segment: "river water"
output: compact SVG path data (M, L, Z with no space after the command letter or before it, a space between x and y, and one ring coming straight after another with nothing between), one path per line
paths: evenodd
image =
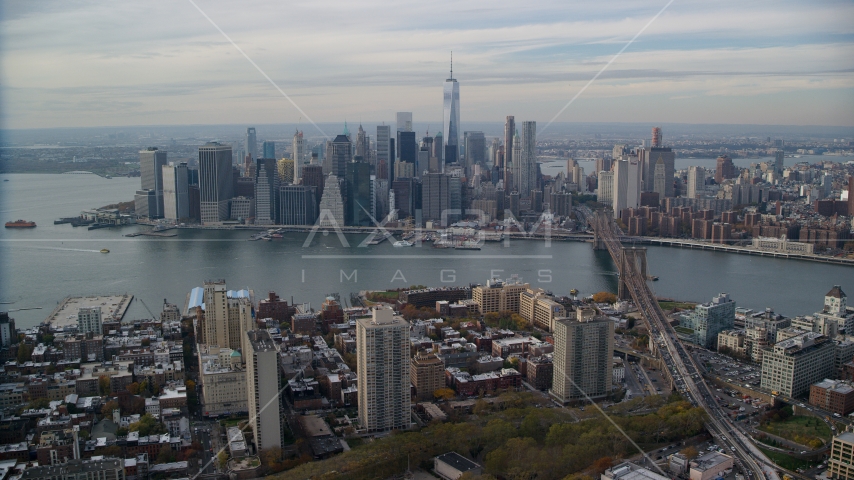
M227 231L180 230L176 238L122 237L145 227L93 230L52 224L59 217L79 215L79 211L131 199L140 182L138 178L105 179L94 175L0 174L0 199L0 222L19 219L36 221L37 229L0 229L0 302L0 309L9 310L21 328L42 322L59 300L69 295L131 292L157 314L164 298L183 307L188 291L208 279L226 279L229 288L252 288L259 297L272 289L288 301L309 302L317 309L327 293L340 293L342 300L358 290L395 288L418 284L433 286L481 283L494 274L504 278L515 275L527 282L563 295L574 288L585 294L617 289L616 268L606 252L594 252L590 243L526 241L487 244L480 252L430 248L396 248L387 242L376 246L358 247L364 236L346 236L348 246L344 246L336 235L319 233L304 247L307 234L287 234L282 240L249 242L249 232ZM648 252L649 271L661 279L651 284L658 295L690 301L706 301L719 292L729 292L738 305L756 309L770 307L786 315L808 314L821 308L824 294L837 283L850 293L854 290L854 270L850 267L713 252L650 246ZM144 318L147 314L143 305L133 301L126 318Z

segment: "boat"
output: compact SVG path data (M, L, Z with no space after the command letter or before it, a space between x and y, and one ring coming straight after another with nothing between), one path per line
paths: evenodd
M4 182L8 182L9 180L8 179L4 179Z
M414 246L414 243L404 240L399 240L401 241L394 242L393 245L395 247L410 247Z
M279 239L283 238L283 235L276 233L274 234L272 234L271 237L275 239Z
M110 250L109 250L105 248L104 248L100 250L100 253L107 254L105 253L110 253Z
M476 241L466 241L456 246L455 249L462 250L481 250L482 243Z
M36 228L36 223L31 221L27 221L19 219L19 220L7 222L5 224L5 228Z

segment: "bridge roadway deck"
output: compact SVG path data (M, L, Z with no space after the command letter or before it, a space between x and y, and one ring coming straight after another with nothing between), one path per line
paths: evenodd
M625 271L619 273L648 326L652 337L662 346L661 352L665 363L674 375L680 390L693 404L703 407L708 414L707 429L721 445L728 448L734 456L736 464L754 480L762 478L769 480L779 480L775 464L762 453L743 432L732 423L727 415L720 407L700 374L697 366L676 337L657 301L655 296L634 264L629 262ZM615 231L612 220L600 214L595 217L594 224L597 235L602 241L617 265L621 265L622 246Z

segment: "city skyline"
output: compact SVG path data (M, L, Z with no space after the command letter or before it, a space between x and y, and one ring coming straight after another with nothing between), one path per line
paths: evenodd
M454 50L465 99L460 128L472 121L499 121L510 112L518 117L547 123L664 5L611 4L593 7L557 4L530 6L523 10L499 3L486 11L466 4L448 6L453 22L424 21L436 6L412 6L388 16L380 4L358 9L334 4L322 22L311 7L288 7L287 14L305 19L283 35L275 20L283 7L252 5L235 10L218 3L199 3L199 7L316 123L349 118L389 118L394 110L412 111L418 119L441 119L439 85L446 76L448 53ZM245 122L255 124L309 121L276 91L190 3L146 8L91 4L41 6L9 5L2 23L4 128ZM851 28L845 21L854 6L837 2L754 5L673 2L556 121L616 121L642 114L652 122L837 125L852 125ZM300 38L309 38L300 48L279 51L280 35Z

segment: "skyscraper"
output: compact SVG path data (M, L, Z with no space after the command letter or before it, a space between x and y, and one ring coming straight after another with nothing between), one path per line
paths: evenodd
M441 226L444 226L448 223L447 212L444 219L442 214L451 208L450 181L450 176L442 173L429 173L423 176L422 183L422 207L424 220L431 220L438 223L446 223Z
M317 211L318 205L315 193L315 187L306 185L284 185L279 187L278 198L278 204L279 210L278 219L278 223L284 225L313 225L317 220Z
M418 146L416 140L415 132L409 131L402 131L397 133L397 141L396 143L398 151L397 157L397 161L402 162L407 162L417 166ZM420 176L421 172L415 171L416 177Z
M641 182L640 181L640 166L638 160L634 158L626 160L618 160L614 162L613 183L613 201L612 206L615 218L620 218L620 214L624 208L638 208L640 201Z
M550 394L560 402L565 403L575 400L602 397L611 393L613 363L614 333L614 322L607 317L598 316L586 321L578 321L572 318L559 318L554 321L554 360L553 383Z
M503 165L500 166L503 172L504 185L506 190L510 192L510 187L508 184L508 178L510 175L509 168L512 163L513 147L513 139L516 132L514 116L507 116L506 119L504 133L504 158Z
M508 184L504 186L511 192L517 192L518 194L520 180L522 175L521 171L522 161L521 163L522 147L521 139L517 128L512 141L513 145L511 157L512 157L512 161L508 164L508 168L511 172Z
M663 197L674 197L674 187L673 182L675 171L675 154L670 147L654 147L649 149L640 149L638 152L638 157L642 165L642 185L643 191L651 192L655 190L655 167L659 159L663 162L664 166L665 186Z
M302 185L311 186L315 188L315 198L318 206L324 191L325 178L323 174L322 167L319 165L306 165L303 170L302 175Z
M349 137L349 133L345 127L345 133L339 135L328 145L326 158L324 162L324 173L330 173L335 175L340 178L344 178L346 174L346 165L351 162L353 157L352 144ZM326 168L328 164L328 172Z
M445 80L443 90L443 137L445 144L445 148L444 163L458 163L459 149L459 125L460 121L459 90L459 83L453 77L452 58L451 60L450 78Z
M486 165L486 139L484 133L480 131L469 131L464 132L465 148L465 162L468 175L472 174L474 165Z
M360 156L367 162L370 150L368 139L364 130L361 124L360 124L357 131L355 146L355 156Z
M662 132L660 127L652 127L652 138L651 147L656 148L663 146L662 143Z
M358 415L361 426L369 432L375 432L408 429L410 425L410 373L409 350L409 323L390 309L374 308L371 318L356 319L356 345L358 385Z
M520 155L519 162L519 168L520 176L517 182L517 188L521 198L529 198L531 191L536 189L537 183L537 176L536 161L537 157L536 144L536 121L522 121L522 127L521 144L519 150Z
M346 210L345 215L345 224L349 226L369 226L374 225L370 218L373 214L371 206L372 202L370 174L370 167L367 163L354 161L346 165L345 185L346 199L345 206Z
M396 132L407 132L412 131L413 127L413 119L412 112L396 112Z
M376 152L377 174L378 178L383 178L391 180L393 179L393 166L390 162L390 126L386 125L378 125L376 131ZM379 171L379 165L385 165L387 171L383 172Z
M318 213L321 227L341 227L345 225L344 205L341 193L339 178L331 173L325 180L323 193L321 199Z
M164 218L174 221L189 219L189 175L187 163L180 163L177 165L167 165L162 167L163 187Z
M277 161L273 158L257 159L257 166L255 170L255 192L254 196L255 206L255 224L260 225L269 225L277 223L277 193L279 189L279 176L277 170Z
M782 175L784 168L784 151L780 149L775 151L775 157L774 170L778 175ZM849 216L853 213L849 212Z
M665 197L666 185L666 168L663 159L659 158L656 163L654 167L654 180L653 184L654 186L653 191L659 194L659 198Z
M213 223L225 221L229 218L229 202L233 195L232 162L232 147L215 142L209 142L199 148L199 178L201 223Z
M155 217L161 217L164 215L163 194L163 186L162 169L167 163L167 155L166 151L159 150L155 147L150 147L139 152L141 187L142 190L154 190L156 199L156 207L152 209L155 213Z
M688 170L687 195L688 198L698 198L704 194L705 188L705 170L703 167L695 166L690 166Z
M253 161L260 157L258 157L257 145L256 136L256 131L254 127L248 127L245 138L245 153L250 156Z
M270 159L276 158L275 151L275 142L271 141L264 141L262 145L263 154L263 158L272 158Z
M255 448L258 453L267 450L280 449L283 445L283 418L278 356L278 350L275 343L267 330L254 330L245 332L245 345L244 356L246 367L248 406L250 422L253 432Z
M297 130L294 135L293 139L291 157L294 161L294 180L295 182L302 178L302 168L309 162L308 151L306 147L306 142L302 131ZM271 159L275 157L267 157Z
M602 170L598 174L597 202L607 205L613 205L614 197L613 188L614 190L614 172Z

